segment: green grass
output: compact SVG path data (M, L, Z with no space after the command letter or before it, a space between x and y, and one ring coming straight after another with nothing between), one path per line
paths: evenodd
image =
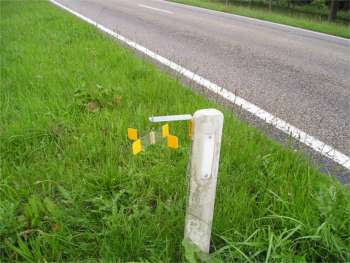
M1 154L0 247L2 262L21 261L48 262L81 260L175 262L184 260L184 249L182 245L186 197L186 169L190 144L186 138L186 126L183 122L172 125L173 133L180 136L180 150L171 150L162 145L152 146L138 156L133 156L126 135L126 127L135 127L144 132L156 127L146 120L150 115L191 113L200 108L215 107L224 111L225 120L216 204L212 235L211 260L227 261L350 261L350 194L347 188L311 167L301 154L286 149L268 139L258 131L237 120L232 113L200 96L119 45L92 27L46 2L14 1L1 1L1 35L0 150ZM93 102L98 109L88 111L88 104Z
M309 15L303 13L297 14L295 12L292 14L288 14L287 12L276 9L274 11L270 12L267 8L254 6L250 7L236 4L233 4L226 6L225 3L218 2L211 0L171 0L174 2L186 4L219 11L245 16L273 22L292 26L310 30L328 34L346 38L350 38L350 26L342 23L334 23L313 18Z

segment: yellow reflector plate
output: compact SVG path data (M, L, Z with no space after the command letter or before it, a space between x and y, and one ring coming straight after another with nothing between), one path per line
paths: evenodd
M128 128L127 132L128 134L128 139L133 140L131 141L136 141L138 138L138 134L137 130L132 128Z
M166 124L162 126L162 137L166 137L169 136L169 126L170 125Z
M191 139L192 136L193 126L192 120L189 120L188 127L188 135Z
M141 140L140 139L136 140L134 143L133 141L132 147L132 151L134 155L135 155L141 152L142 149Z
M167 137L167 146L170 148L177 149L178 147L178 138L177 136L169 135Z

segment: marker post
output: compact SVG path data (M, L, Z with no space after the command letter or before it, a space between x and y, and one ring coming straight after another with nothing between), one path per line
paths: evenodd
M187 201L184 237L185 239L198 247L203 253L209 253L212 223L214 210L215 197L219 163L223 122L224 118L221 112L215 109L203 109L195 112L193 116L189 114L181 115L157 116L150 117L149 120L156 123L162 122L185 121L189 121L189 136L192 140L192 147L189 166L189 187ZM169 124L162 125L162 137L167 138L167 146L174 149L178 148L178 138L169 133ZM137 141L137 130L129 128L128 133L129 139L136 140L133 144L133 153L136 154L141 151L141 142L139 138ZM154 133L150 132L149 137L150 143L154 145Z
M189 191L187 203L184 235L185 239L190 241L197 246L203 252L208 253L210 246L211 229L214 209L216 187L219 163L223 122L223 114L219 111L215 109L206 109L195 112L192 120L193 126L193 139L189 173Z

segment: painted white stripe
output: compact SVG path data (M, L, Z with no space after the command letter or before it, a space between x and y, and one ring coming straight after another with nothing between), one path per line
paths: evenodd
M198 84L219 95L236 105L268 123L316 151L337 163L350 170L350 157L347 156L329 145L328 145L281 119L238 96L229 91L177 64L153 52L148 49L101 25L87 17L53 0L49 0L54 4L82 19L88 23L93 25L102 31L125 43L129 46L159 62L167 66L173 70L194 81Z
M157 11L169 14L173 14L174 13L166 10L153 7L141 4L138 4L139 7L141 7Z

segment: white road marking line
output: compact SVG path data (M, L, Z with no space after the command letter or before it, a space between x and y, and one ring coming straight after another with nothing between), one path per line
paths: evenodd
M236 105L268 123L297 140L303 143L317 152L350 170L350 157L342 153L331 146L326 144L283 120L277 117L253 104L227 90L179 65L155 53L144 47L109 29L87 17L59 3L54 0L50 0L50 2L73 14L104 32L125 43L129 46L159 62L167 66L173 70L194 81L198 84L219 95Z
M173 14L173 12L162 9L157 8L141 4L138 4L139 7L141 7L157 11L169 14Z

